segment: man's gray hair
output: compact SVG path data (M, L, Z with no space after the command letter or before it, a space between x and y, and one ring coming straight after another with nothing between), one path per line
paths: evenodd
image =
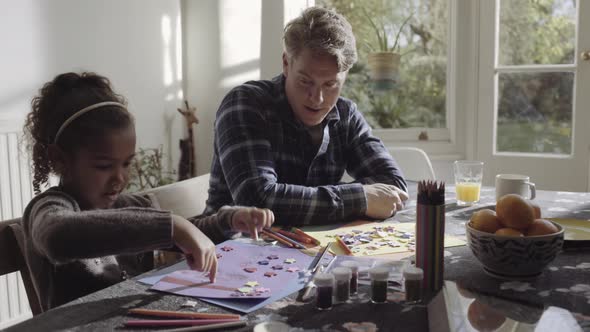
M300 54L304 48L309 48L314 54L325 54L334 56L337 62L339 71L348 71L357 60L356 41L350 24L345 17L331 10L319 7L310 7L303 11L300 16L292 20L285 26L283 39L285 51L290 60Z

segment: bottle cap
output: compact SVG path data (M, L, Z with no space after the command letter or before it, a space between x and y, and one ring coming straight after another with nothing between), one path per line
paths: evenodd
M335 279L338 280L349 280L351 277L351 272L350 268L344 267L337 267L332 269L332 275L333 273Z
M375 267L369 270L369 274L372 280L387 280L389 276L389 271L391 270L387 267Z
M332 274L326 273L317 273L314 277L314 282L316 286L321 287L329 286L333 286L334 281L334 277Z
M422 280L423 278L423 270L420 268L412 266L408 267L404 270L403 275L406 280Z
M340 266L345 267L350 269L352 273L354 273L358 272L359 267L359 263L356 262L351 260L349 260L341 263Z

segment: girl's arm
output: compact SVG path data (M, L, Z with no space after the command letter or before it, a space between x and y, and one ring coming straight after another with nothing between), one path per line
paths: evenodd
M216 243L222 242L237 232L244 232L249 234L254 238L258 237L255 235L263 228L270 227L274 222L274 215L271 210L251 207L237 207L223 206L216 214L208 216L202 215L189 219L195 225L213 241Z
M33 248L54 263L65 263L73 260L119 254L130 254L162 248L172 247L172 218L170 212L144 207L126 207L113 209L81 211L75 201L64 193L56 192L48 195L42 195L29 206L23 217L25 232L32 243Z

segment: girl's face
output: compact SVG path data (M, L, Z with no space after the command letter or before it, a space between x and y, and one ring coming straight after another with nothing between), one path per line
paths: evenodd
M125 129L110 130L102 137L93 141L87 146L78 149L72 157L65 157L65 167L62 177L62 183L64 190L75 197L83 210L96 209L106 209L111 208L121 192L125 189L129 179L130 166L135 153L136 138L133 125Z

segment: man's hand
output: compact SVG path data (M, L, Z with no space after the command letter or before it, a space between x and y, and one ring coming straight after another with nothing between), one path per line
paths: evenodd
M210 281L214 283L217 270L217 258L214 243L192 223L184 218L176 215L172 215L173 225L173 242L182 250L186 257L189 267L194 270L209 272Z
M385 219L390 217L403 208L403 204L409 197L406 192L393 185L378 183L377 184L365 185L363 186L367 199L367 205L366 216L377 219Z
M272 211L268 209L263 209L251 207L246 208L241 208L233 214L231 223L233 231L249 233L254 240L258 240L258 233L261 229L270 227L274 222L274 215Z

